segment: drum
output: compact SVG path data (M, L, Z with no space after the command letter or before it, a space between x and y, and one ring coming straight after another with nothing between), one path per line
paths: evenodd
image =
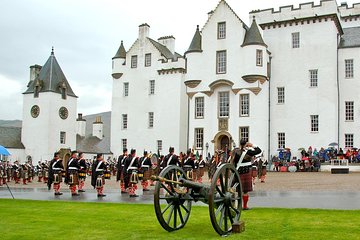
M109 171L105 171L104 174L104 178L106 179L110 179L111 177L111 172Z
M139 179L138 178L138 174L136 170L133 170L130 177L130 183L137 184Z
M281 166L280 171L283 172L287 172L288 168L287 170L287 166Z
M101 188L104 184L103 175L99 175L96 180L96 188Z
M296 172L297 169L296 166L289 166L288 168L289 172Z

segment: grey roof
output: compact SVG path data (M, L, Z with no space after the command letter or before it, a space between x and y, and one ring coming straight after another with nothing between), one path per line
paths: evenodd
M78 97L74 93L69 84L61 68L56 59L52 50L51 54L44 66L42 67L38 77L34 81L30 81L28 85L28 89L23 94L34 93L35 86L40 86L40 92L53 92L61 94L61 88L65 88L68 96Z
M117 52L113 58L112 59L118 58L122 58L125 59L126 57L126 51L123 45L123 41L121 41L121 44Z
M174 54L165 46L154 40L148 37L149 41L153 44L154 47L158 49L158 50L161 54L163 56L167 59L177 60L180 57L178 56L182 57L181 55L175 52Z
M199 29L199 25L197 25L196 31L194 35L191 43L188 49L185 54L191 52L202 52L202 37Z
M267 46L263 40L263 39L259 30L256 22L254 18L250 28L246 31L246 32L242 46L251 45L262 45L266 47L268 47Z
M101 113L89 115L83 117L86 121L86 126L85 137L81 137L77 134L77 150L86 153L111 153L110 148L111 121L111 112L105 112ZM97 116L101 116L101 118L103 125L103 138L101 141L99 138L92 136L93 123L94 123Z
M353 27L349 28L344 28L343 31L344 33L341 37L339 48L347 48L356 47L360 47L360 27Z
M25 148L21 141L21 127L0 127L0 145L5 146L3 147L10 148L23 149Z

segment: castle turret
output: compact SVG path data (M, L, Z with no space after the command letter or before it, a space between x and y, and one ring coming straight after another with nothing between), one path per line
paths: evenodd
M112 59L112 67L113 71L112 76L113 78L118 79L123 75L123 67L125 66L126 62L126 51L123 44L123 42L122 40L119 48L115 55Z
M243 66L245 74L241 77L247 82L252 83L258 81L262 83L267 80L267 63L268 57L267 46L264 41L262 37L256 22L255 17L254 17L250 28L246 32L242 46L244 51L245 56L249 59L249 64Z

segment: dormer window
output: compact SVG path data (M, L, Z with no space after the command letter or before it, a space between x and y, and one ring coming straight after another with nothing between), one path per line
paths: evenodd
M225 39L226 37L226 22L219 22L218 25L218 29L217 33L218 33L217 35L218 39Z

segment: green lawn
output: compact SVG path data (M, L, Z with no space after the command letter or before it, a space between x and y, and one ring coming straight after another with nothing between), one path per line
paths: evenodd
M100 203L66 202L18 200L7 200L1 199L0 204L0 239L122 239L221 239L213 229L210 220L207 207L192 207L190 219L182 230L169 233L162 229L157 220L152 205L130 204ZM245 232L227 237L226 239L311 239L315 240L324 239L360 239L360 211L291 209L255 208L250 211L242 212L241 218L245 223Z

